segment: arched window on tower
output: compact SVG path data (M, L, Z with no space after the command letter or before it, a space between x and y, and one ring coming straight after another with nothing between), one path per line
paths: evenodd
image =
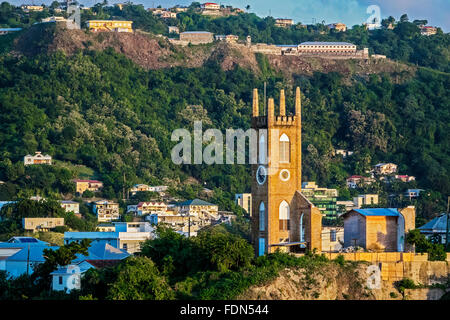
M259 164L266 164L266 144L264 135L261 135L259 141Z
M289 222L290 210L289 205L286 201L282 201L280 204L279 209L279 230L282 231L288 231L290 227Z
M280 162L283 163L289 163L290 161L290 142L289 138L286 134L282 134L280 138Z
M259 230L261 231L265 231L265 207L264 202L261 202L259 208Z

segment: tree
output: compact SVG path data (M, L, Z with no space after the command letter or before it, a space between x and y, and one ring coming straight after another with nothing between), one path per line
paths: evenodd
M88 190L85 190L82 195L83 198L93 198L95 195L92 191Z
M408 244L415 245L417 252L428 253L428 257L429 261L446 261L446 253L443 245L438 243L433 243L427 239L426 239L425 235L421 234L419 229L415 229L408 232L406 236L406 240Z
M410 21L409 20L408 16L407 14L403 14L400 18L400 22L402 23Z
M252 246L244 239L238 236L225 232L218 232L213 228L210 230L200 232L197 237L193 240L199 247L201 251L205 253L207 262L212 270L216 270L220 272L226 272L232 270L238 271L249 266L254 254Z
M168 284L164 276L161 275L158 269L153 261L146 257L129 257L120 263L115 270L117 277L114 283L110 284L110 287L107 299L116 300L169 300L174 299L174 293Z
M62 246L58 250L44 249L43 254L45 260L43 263L36 266L32 275L33 282L43 291L49 290L52 280L50 274L54 271L60 266L65 266L70 264L77 256L77 254L88 255L88 249L92 240L84 239L79 242L73 242L69 244Z

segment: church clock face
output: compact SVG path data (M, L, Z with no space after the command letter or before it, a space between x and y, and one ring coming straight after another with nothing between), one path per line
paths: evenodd
M263 185L265 183L267 174L266 168L263 166L259 166L256 173L256 178L257 182L259 185Z

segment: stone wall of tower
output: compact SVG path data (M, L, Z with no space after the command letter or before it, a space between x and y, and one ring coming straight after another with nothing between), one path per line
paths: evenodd
M263 129L267 129L267 154L269 157L268 170L268 174L265 185L261 186L256 182L256 172L259 165L252 165L252 194L253 202L252 239L255 246L255 250L258 254L259 248L258 239L262 236L266 236L266 246L292 240L293 235L292 231L283 230L280 230L279 215L280 204L285 200L289 205L291 228L292 229L292 222L296 212L294 203L294 199L296 191L301 190L301 105L300 88L296 89L295 115L286 115L285 93L283 89L280 94L280 115L274 115L275 105L273 98L268 100L267 115L261 116L259 112L259 101L256 89L254 90L252 128L259 130ZM285 163L280 163L280 137L285 135L289 138L290 146L290 161ZM259 209L261 201L264 201L266 210L267 224L265 229L265 233L259 232ZM272 247L269 252L275 251L277 247ZM260 152L258 143L258 154Z

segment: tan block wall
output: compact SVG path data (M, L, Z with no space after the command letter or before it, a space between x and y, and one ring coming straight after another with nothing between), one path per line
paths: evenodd
M366 218L366 238L367 236L366 245L366 249L373 249L380 248L381 250L392 251L397 251L397 217L371 216Z
M360 214L353 212L348 213L347 217L344 221L344 247L357 246L365 248L366 246L366 232L365 234L366 226L366 220Z

